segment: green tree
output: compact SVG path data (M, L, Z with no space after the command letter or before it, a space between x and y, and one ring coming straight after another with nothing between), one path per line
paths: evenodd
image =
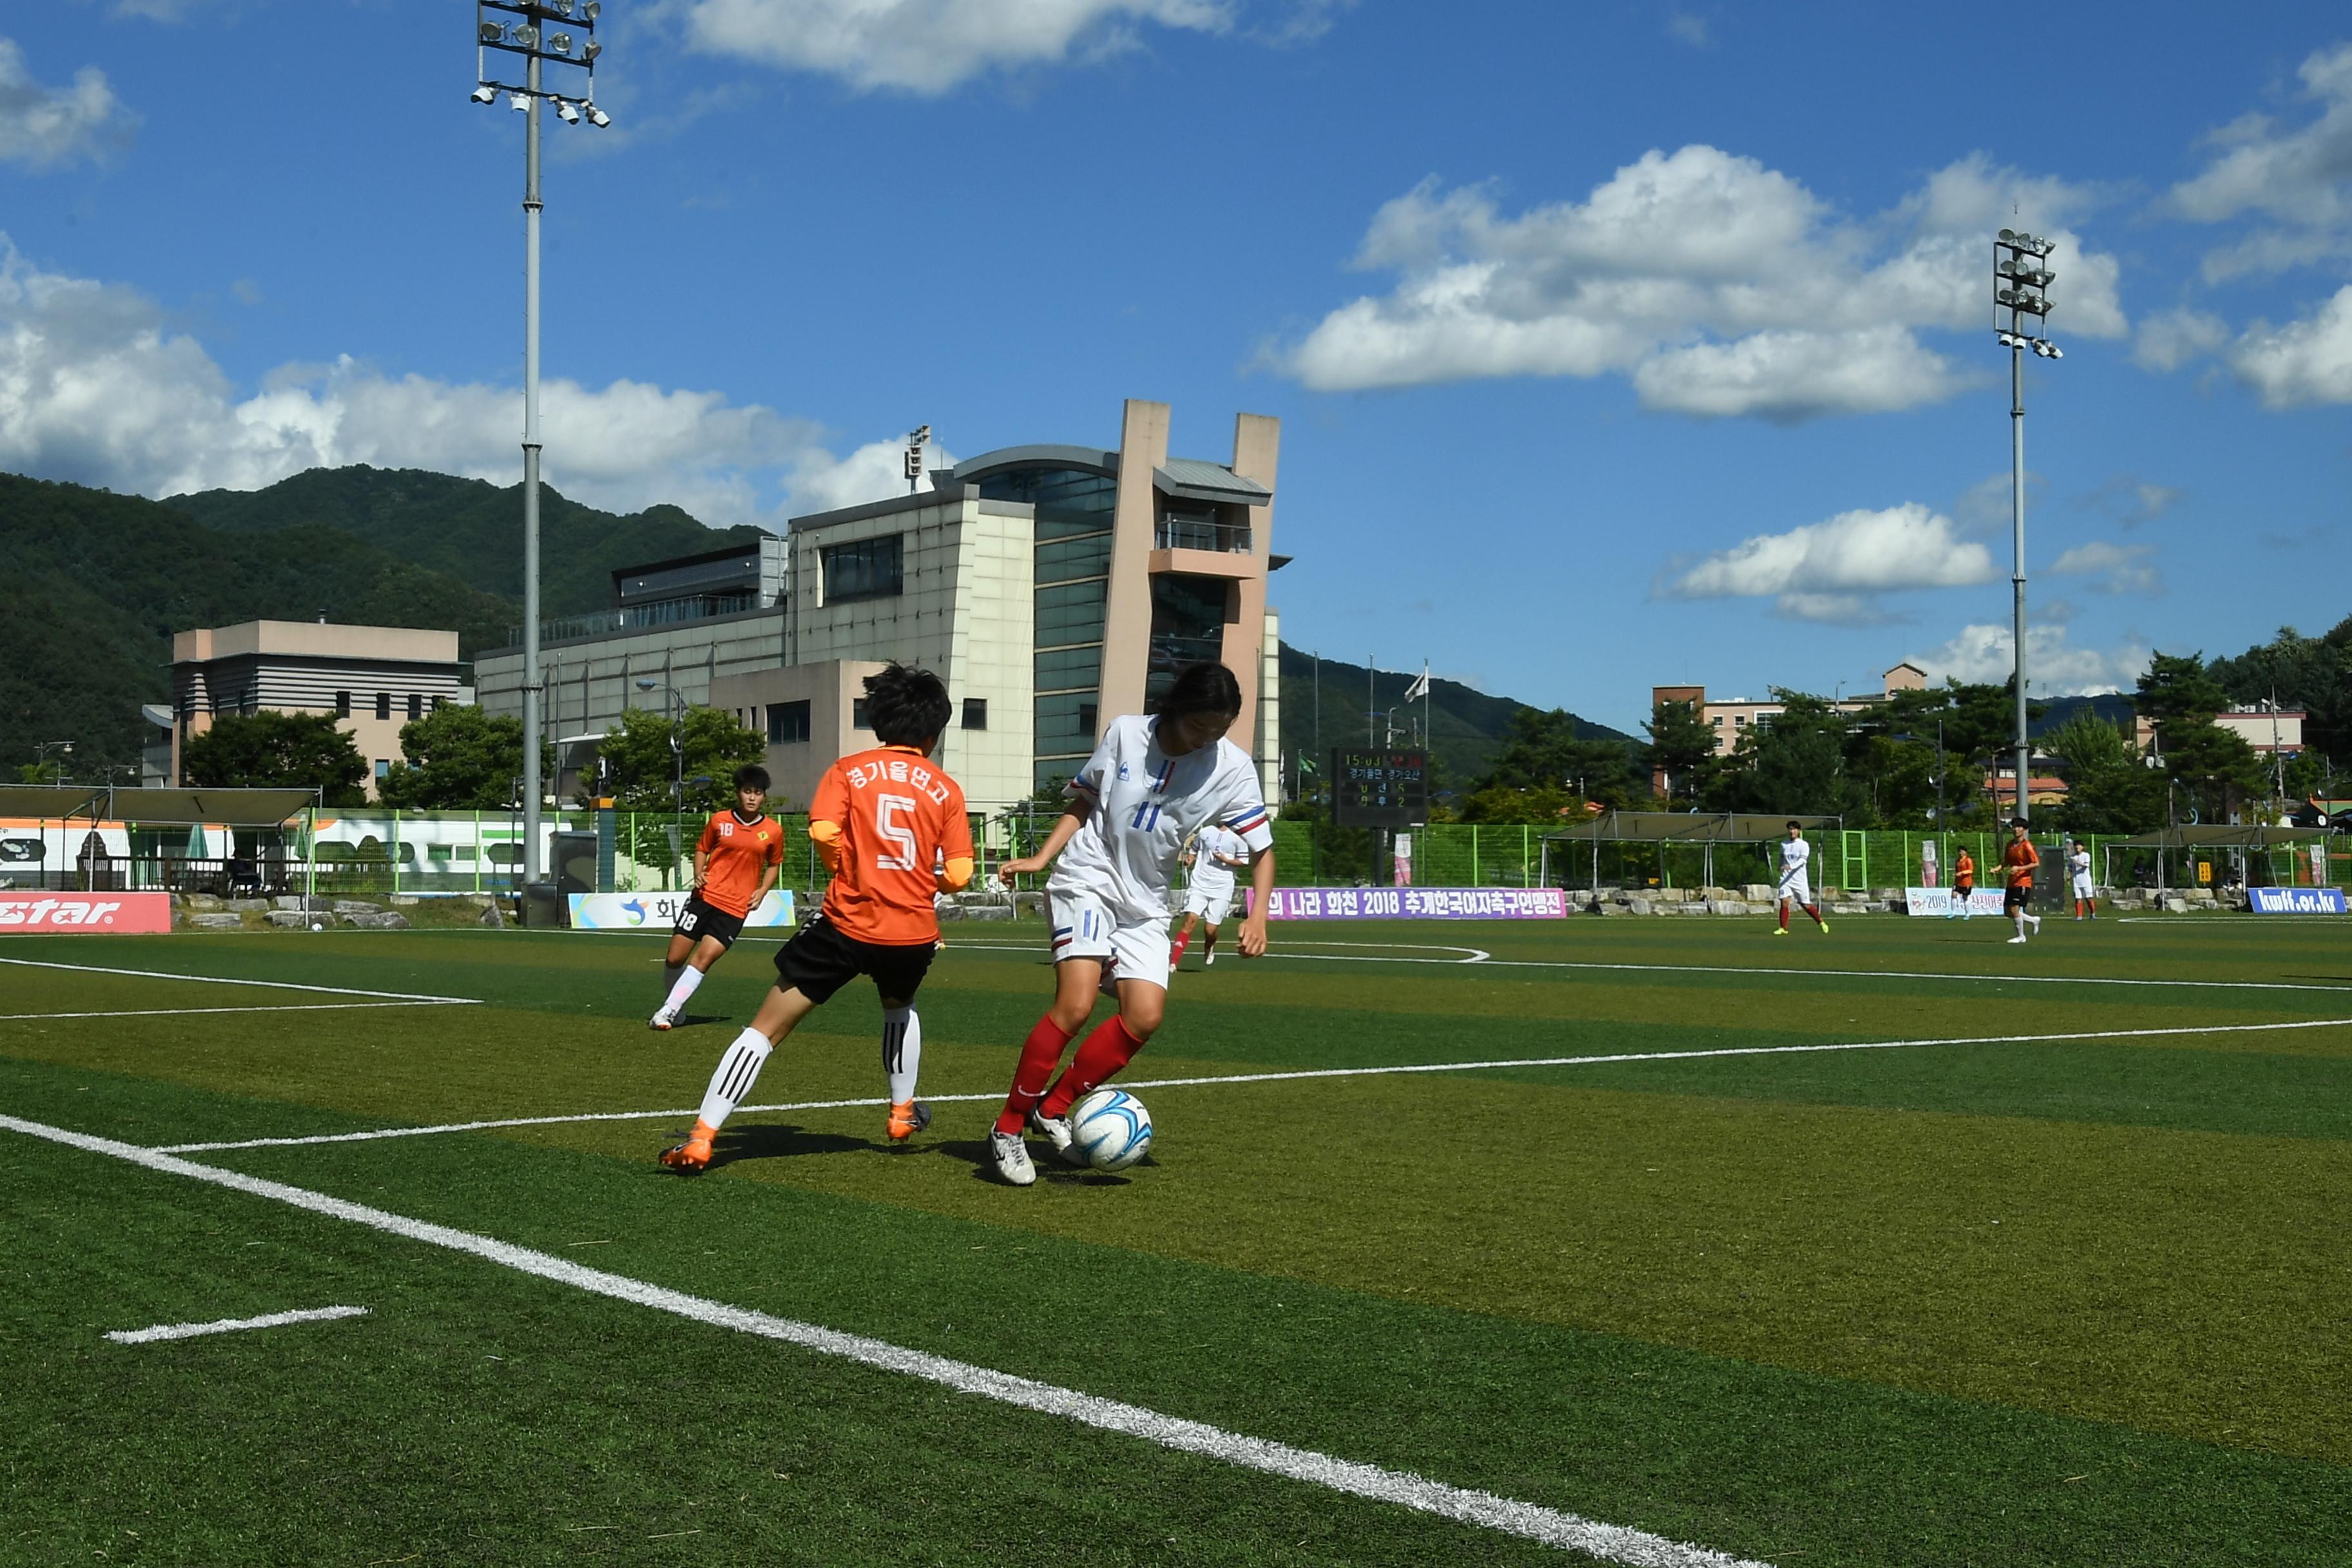
M448 704L404 725L399 733L404 761L394 763L379 784L379 799L400 809L476 810L504 809L515 800L523 760L522 725L519 717L490 717L477 706ZM541 776L551 779L554 770L553 747L542 742Z
M2105 721L2085 707L2058 729L2045 733L2041 742L2045 751L2058 758L2067 782L2067 802L2056 811L2059 826L2071 832L2109 835L2143 833L2165 825L2164 775L2147 768L2136 744L2122 728Z
M1729 766L1717 773L1706 802L1711 809L1746 812L1835 815L1858 826L1864 821L1867 799L1847 770L1848 720L1821 697L1775 688L1771 694L1784 705L1781 712L1746 731Z
M1654 778L1663 774L1667 802L1696 802L1706 792L1706 776L1717 762L1717 731L1701 717L1696 704L1685 701L1658 701L1645 728L1650 741L1642 750L1643 763Z
M206 732L192 737L183 749L183 773L189 784L205 787L288 787L320 789L324 805L347 807L364 804L368 764L331 715L265 711L250 715L220 715Z
M1578 721L1566 711L1522 708L1514 715L1490 773L1473 786L1473 799L1498 787L1514 791L1563 791L1572 797L1593 800L1613 807L1631 806L1649 797L1646 781L1635 779L1633 747L1625 740L1578 739ZM1470 816L1465 805L1465 820L1479 820ZM1514 816L1513 822L1531 819Z
M669 717L655 710L630 709L599 745L599 755L605 766L604 786L618 806L631 811L706 813L722 808L733 798L732 775L738 767L765 759L765 736L739 723L730 713L712 707L688 708L681 723L674 726ZM772 799L772 809L789 809L792 803Z
M2317 752L2336 769L2352 767L2352 618L2346 619L2322 637L2305 637L2292 626L2283 626L2270 643L2253 647L2234 658L2216 659L2207 668L2232 702L2264 702L2275 699L2284 709L2305 710L2304 736L2306 752ZM2323 767L2320 779L2307 787L2324 789L2328 769Z
M2242 735L2213 723L2213 718L2230 700L2222 685L2205 666L2201 653L2173 657L2156 652L2138 683L2137 711L2151 721L2155 735L2154 752L2172 790L2170 819L2225 823L2245 802L2267 795L2270 783L2263 763Z

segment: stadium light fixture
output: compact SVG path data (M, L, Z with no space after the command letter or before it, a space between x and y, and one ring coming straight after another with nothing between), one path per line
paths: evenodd
M610 124L610 117L593 107L593 60L603 51L593 37L603 6L591 0L476 0L477 79L474 100L489 104L503 91L515 110L527 113L524 191L525 237L523 480L524 677L521 696L523 735L521 879L528 885L541 880L543 784L541 773L545 694L541 659L540 579L541 426L541 110L550 103L566 123L578 123L583 113L598 127ZM524 67L520 82L505 79L504 61L519 57ZM569 26L586 37L586 48L574 52L575 32L546 30L549 22ZM559 68L558 85L551 86L546 75L549 66Z
M2063 354L2047 337L2047 319L2054 305L2047 293L2057 274L2045 263L2055 243L2023 231L2002 227L1994 239L1993 292L1997 342L2011 353L2012 442L2014 754L2015 768L2013 816L2022 821L2030 816L2030 753L2025 655L2026 607L2022 361L2027 349L2044 360L2056 361Z

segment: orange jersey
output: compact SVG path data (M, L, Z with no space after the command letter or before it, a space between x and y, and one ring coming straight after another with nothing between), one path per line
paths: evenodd
M971 861L973 852L963 793L957 782L909 747L883 747L842 758L828 769L814 792L810 809L813 837L819 823L837 825L839 835L827 847L834 874L821 907L827 921L851 939L881 945L911 945L937 941L939 930L933 903L941 859Z
M783 830L781 824L764 815L747 824L730 808L711 815L695 847L709 858L699 894L704 902L728 914L741 917L749 913L769 867L780 865L783 849Z
M1975 867L1972 858L1965 849L1958 851L1955 873L1957 883L1962 885L1973 884Z
M2031 887L2040 860L2038 853L2030 842L2012 840L2002 847L2002 862L2007 870L2007 882L2013 887Z

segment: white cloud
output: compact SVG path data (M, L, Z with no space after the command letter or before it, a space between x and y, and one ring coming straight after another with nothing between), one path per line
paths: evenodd
M2134 528L2162 515L2184 498L2186 492L2180 489L2150 481L2132 474L2113 475L2097 489L2077 498L2078 505L2111 517L2126 529Z
M118 148L129 136L137 121L114 94L102 71L88 66L78 71L70 87L48 87L34 78L19 47L11 39L0 37L0 163L15 163L38 171L88 159L95 161Z
M2028 625L2025 653L2028 691L2032 696L2051 697L2113 692L2132 688L2148 662L2151 647L2136 637L2106 652L2072 646L2063 625ZM1949 679L1969 683L2003 683L2012 675L2014 640L2007 625L1971 624L1940 647L1907 656L1936 683Z
M2255 321L2224 355L2232 371L2257 392L2265 406L2281 409L2313 403L2352 403L2352 285L2340 289L2312 315L2273 329L2267 321Z
M2164 310L2143 319L2135 339L2131 358L2143 368L2166 373L2221 346L2230 337L2228 325L2217 316L2185 307Z
M1978 584L1991 581L1999 574L1986 545L1958 537L1951 520L1916 502L1877 510L1856 510L1782 533L1753 536L1733 548L1690 564L1671 565L1660 591L1668 597L1773 597L1780 614L1804 619L1860 625L1885 619L1874 595L1893 591Z
M157 305L131 289L39 271L0 235L0 468L155 496L215 488L255 489L312 467L359 463L424 468L511 484L520 473L520 400L517 387L389 375L347 356L327 363L283 365L244 397L194 338L167 331ZM541 387L547 479L572 498L621 510L668 500L713 523L777 522L790 514L887 496L903 485L884 441L836 460L815 423L707 391L667 389L624 379L597 389L558 378Z
M1678 11L1669 16L1667 26L1668 33L1678 40L1694 47L1707 47L1711 42L1710 25L1706 18Z
M2318 117L2295 130L2284 130L2268 115L2250 114L2210 136L2217 153L2203 172L2172 187L2163 205L2193 221L2213 223L2255 212L2300 226L2323 226L2340 227L2352 221L2352 43L2312 53L2298 69L2305 98L2320 105Z
M2048 569L2055 575L2080 574L2098 579L2089 585L2098 592L2155 594L2162 592L2161 576L2148 560L2156 552L2155 545L2120 545L2110 542L2094 541L2067 549Z
M1138 46L1144 24L1181 31L1224 34L1236 26L1242 0L679 0L674 7L691 47L772 66L836 77L862 89L893 89L936 95L990 72L1101 58ZM1307 0L1282 9L1290 37L1307 37L1327 25L1331 5Z
M2124 335L2115 258L2084 250L2065 222L2095 203L2095 192L1967 158L1937 173L1890 211L1865 221L1842 216L1794 178L1711 146L1689 145L1671 153L1653 150L1593 189L1587 197L1505 215L1485 187L1443 190L1433 177L1375 213L1353 265L1398 275L1391 290L1338 307L1295 345L1267 350L1269 361L1319 391L1400 386L1484 376L1629 374L1645 405L1696 415L1744 415L1780 420L1909 407L1946 397L1970 379L1918 340L1918 331L1979 330L1990 319L1983 237L2018 205L2055 241L2062 326L2089 336Z

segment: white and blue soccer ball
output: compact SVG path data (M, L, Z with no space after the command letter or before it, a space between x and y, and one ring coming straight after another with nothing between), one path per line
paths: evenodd
M1106 1088L1090 1092L1073 1108L1069 1119L1073 1150L1093 1169L1108 1172L1123 1171L1139 1162L1150 1149L1154 1128L1149 1112L1139 1100L1123 1090Z

